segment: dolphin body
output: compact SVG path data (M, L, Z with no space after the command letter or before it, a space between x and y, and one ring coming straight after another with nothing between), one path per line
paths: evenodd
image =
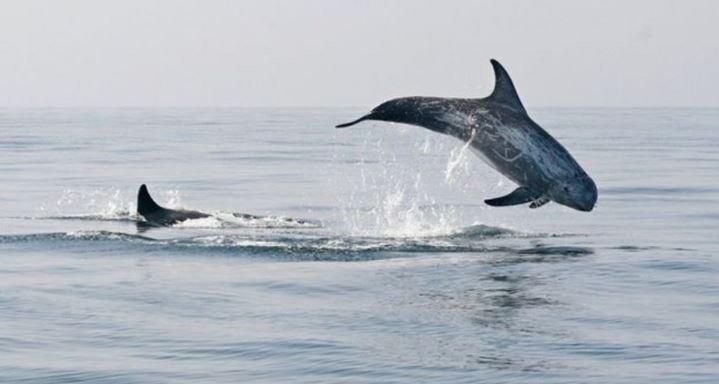
M335 126L339 128L348 127L365 120L375 120L410 124L455 137L470 144L472 151L495 169L516 183L518 187L506 196L485 200L489 206L507 206L530 203L529 208L537 208L551 201L582 211L592 211L597 199L597 188L593 181L563 146L530 118L522 104L508 74L499 62L491 60L496 79L495 88L488 97L476 99L425 97L404 97L387 101L376 107L368 114L354 121Z
M158 205L152 198L149 193L145 184L142 184L138 192L137 209L137 213L146 220L148 224L156 226L169 226L186 220L210 217L210 215L201 212L188 210L176 210L164 208Z

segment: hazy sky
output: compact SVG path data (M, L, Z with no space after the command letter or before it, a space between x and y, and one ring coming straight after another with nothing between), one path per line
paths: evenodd
M388 98L409 95L465 96L480 97L490 93L494 80L488 58L497 58L510 72L526 107L562 106L719 106L719 1L419 1L303 0L273 1L127 1L4 1L0 1L0 106L348 106L371 107Z

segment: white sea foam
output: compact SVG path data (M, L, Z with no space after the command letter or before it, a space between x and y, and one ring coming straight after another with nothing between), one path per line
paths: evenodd
M223 222L215 216L211 216L207 217L187 220L174 224L173 227L180 228L220 228L223 226Z
M317 228L321 227L321 223L316 221L297 219L278 216L258 216L232 213L222 212L214 212L209 217L186 220L174 225L177 228L256 228L260 229L283 228Z

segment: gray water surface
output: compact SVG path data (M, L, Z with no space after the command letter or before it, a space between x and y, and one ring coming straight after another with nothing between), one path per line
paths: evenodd
M600 196L596 210L586 214L553 204L538 209L486 207L482 199L506 194L513 186L453 139L411 126L371 123L336 131L333 125L358 117L363 110L341 109L0 109L0 383L504 383L714 383L719 382L719 109L542 109L531 116L564 144L597 182ZM160 204L211 212L215 216L165 228L139 227L134 213L137 188L144 182ZM267 217L249 220L232 214L249 213Z

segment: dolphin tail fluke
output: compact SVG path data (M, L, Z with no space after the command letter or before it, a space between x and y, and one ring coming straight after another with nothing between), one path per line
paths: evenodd
M340 124L335 126L335 128L344 128L349 127L356 124L368 119L369 119L370 115L370 114L363 116L358 119L355 120L347 123Z
M142 184L138 192L137 209L138 213L143 216L152 212L162 209L151 197L145 184Z
M540 194L537 193L530 189L526 187L519 187L513 191L509 194L504 196L492 199L485 200L485 203L491 206L509 206L522 204L534 201L540 198Z

